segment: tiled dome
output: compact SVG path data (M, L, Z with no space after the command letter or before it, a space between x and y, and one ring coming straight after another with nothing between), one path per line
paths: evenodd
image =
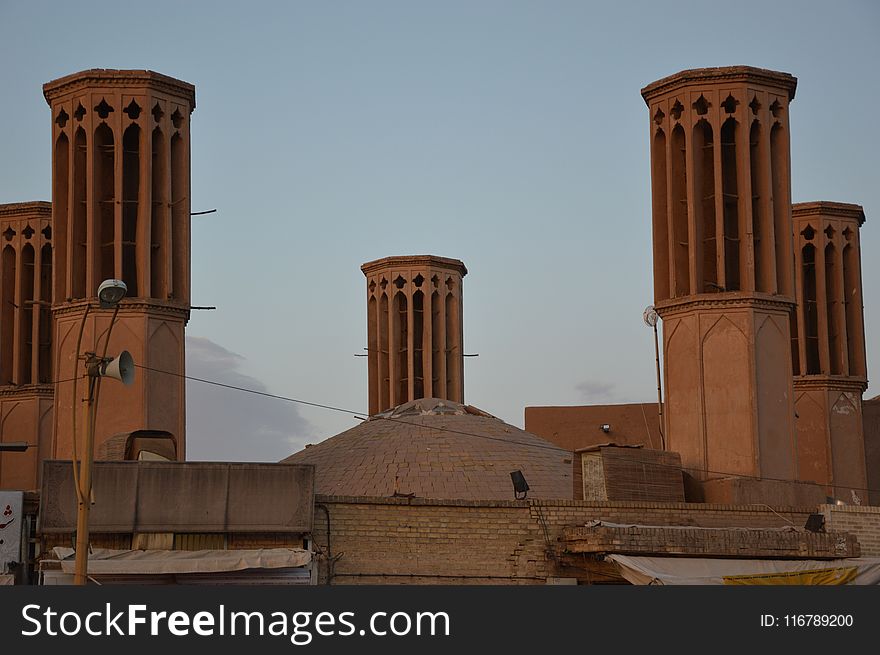
M571 453L471 406L466 406L446 400L431 398L412 401L371 417L356 427L303 450L285 459L286 463L307 463L316 465L316 491L322 495L375 496L411 495L422 498L485 500L512 500L514 496L510 472L521 470L529 486L528 497L540 499L572 499L572 472Z

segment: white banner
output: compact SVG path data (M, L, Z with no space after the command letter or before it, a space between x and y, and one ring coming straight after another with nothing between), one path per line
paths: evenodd
M11 572L10 563L18 563L21 559L21 551L23 518L22 514L23 506L23 491L0 491L0 575Z

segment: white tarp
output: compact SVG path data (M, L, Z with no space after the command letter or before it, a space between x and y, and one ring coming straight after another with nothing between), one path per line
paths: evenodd
M296 548L284 548L241 550L209 550L187 551L157 550L116 550L95 548L88 556L88 571L90 575L213 573L258 569L270 569L306 566L311 560L311 552ZM75 550L70 548L56 547L52 551L60 561L62 570L66 573L75 573Z
M854 558L827 560L770 560L693 558L675 557L641 557L614 554L605 557L609 560L615 562L624 578L633 584L644 585L825 585L833 584L874 585L880 584L880 558Z

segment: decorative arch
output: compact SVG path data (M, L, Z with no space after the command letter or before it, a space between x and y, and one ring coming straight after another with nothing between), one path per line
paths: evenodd
M2 252L2 263L0 263L0 385L13 384L14 330L15 313L14 309L15 285L17 267L17 254L12 245L6 245Z
M830 242L825 246L824 254L825 268L825 308L827 325L829 356L829 368L832 375L844 374L841 348L842 344L841 333L841 323L838 319L841 299L840 278L840 265L838 259L838 252L834 244Z
M697 199L694 205L697 226L701 236L698 246L702 252L698 257L700 293L711 293L719 291L717 259L718 260L716 217L715 212L715 171L714 158L715 146L712 127L707 120L702 119L695 124L693 131L694 169L694 182Z
M372 373L378 371L379 356L379 342L378 333L382 330L379 324L378 307L378 302L375 295L371 294L368 300L368 344L367 348L368 366L368 370ZM378 407L378 399L379 389L382 385L382 379L375 381L371 381L368 386L370 396L368 405L372 408Z
M802 284L802 292L801 303L804 319L804 329L806 360L803 364L805 368L802 372L808 375L819 374L820 370L818 320L816 267L816 248L812 243L806 243L801 250Z
M396 390L396 405L409 400L408 389L409 376L408 371L408 361L409 357L408 340L409 323L408 308L408 300L406 294L401 291L394 294L393 303L393 314L392 318L394 322L393 334L397 345L396 374L398 386Z
M767 293L774 293L776 289L776 279L774 261L774 230L765 213L766 201L768 197L767 181L768 177L766 167L768 158L764 151L763 129L759 120L752 120L749 137L750 174L752 198L751 204L755 279L755 290Z
M113 132L106 123L102 123L95 129L93 155L95 202L95 211L94 270L98 272L99 280L117 277L115 271L115 145ZM86 289L89 298L97 289Z
M80 126L76 131L74 141L73 159L74 163L73 180L73 197L71 239L67 252L71 262L70 267L72 278L68 287L71 299L86 298L86 282L88 253L87 208L87 139L85 130ZM66 294L57 299L66 298ZM56 227L56 236L58 231Z
M40 275L40 289L39 298L41 302L36 310L39 316L38 349L38 383L52 383L52 319L51 315L52 289L53 259L53 246L46 242L41 248L40 255L41 268Z
M432 374L432 397L443 397L445 393L445 358L442 353L445 346L445 338L442 338L445 322L441 315L441 310L446 308L441 304L439 291L435 290L431 296L432 345L432 364L431 368Z
M690 294L689 255L690 249L688 228L686 145L684 129L678 124L673 130L671 138L671 150L670 154L671 164L672 223L673 297L683 296Z
M139 266L137 249L140 178L140 152L141 130L137 124L132 123L123 133L122 180L123 193L122 214L122 278L128 289L127 294L130 298L141 295L138 288Z
M56 284L54 296L60 301L66 298L66 287L67 237L70 169L70 143L66 134L62 132L56 141L53 160L54 166L52 204L52 223L55 233L55 246L57 250L58 278ZM48 296L43 296L43 300L52 301L52 294Z
M732 116L723 123L721 131L721 152L724 246L725 277L724 288L728 291L741 290L740 260L741 252L739 214L739 205L737 171L737 156L736 145L738 124Z
M413 360L413 399L424 397L425 386L424 381L424 330L425 326L424 307L424 292L419 289L412 294L412 320L413 350L412 356Z
M186 195L187 191L188 163L183 139L179 133L175 133L171 140L171 249L168 254L171 258L171 291L173 299L179 302L184 302L188 299L187 288L188 270L187 266L189 245L188 241L189 203Z
M788 187L789 182L787 133L779 122L775 122L771 128L770 135L770 154L773 218L774 232L776 236L775 242L777 281L777 287L779 294L794 295L787 280L784 262L790 262L791 243L786 234L786 228L790 229L790 214L791 210Z
M164 301L169 295L167 268L168 268L167 251L169 221L168 216L168 193L169 177L167 144L162 130L158 127L152 131L151 139L152 151L152 171L151 175L152 193L150 236L150 296Z
M380 407L391 407L390 397L389 344L389 301L387 293L383 292L380 297L379 306L379 365L378 369L379 373L379 397Z
M651 152L652 160L652 176L654 267L654 279L655 301L663 300L670 297L670 284L669 221L667 199L667 163L666 135L662 129L657 129L653 139Z
M19 325L18 342L19 366L17 384L31 384L33 380L32 371L34 350L33 343L34 312L39 306L34 302L35 284L35 251L32 244L28 243L21 249L21 264L19 272Z

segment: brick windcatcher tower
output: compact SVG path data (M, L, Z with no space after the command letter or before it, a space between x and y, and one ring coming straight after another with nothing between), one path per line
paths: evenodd
M33 446L25 452L0 452L0 489L33 489L39 487L39 463L49 454L52 442L53 379L51 350L52 338L51 304L52 262L51 203L38 201L0 205L0 442L26 441Z
M136 364L167 373L138 368L135 383L129 388L110 380L102 386L96 424L95 450L112 435L138 429L168 430L176 437L178 458L185 456L185 402L184 369L184 329L190 309L190 115L196 105L193 85L151 71L97 70L84 71L47 83L42 90L51 109L53 190L52 197L55 263L53 312L56 376L53 457L68 458L71 454L71 411L80 411L85 385L80 383L74 409L71 378L82 371L76 360L76 339L86 303L96 304L97 286L106 278L123 279L129 292L121 304L108 353L130 350ZM112 311L91 312L86 323L82 349L101 352Z
M792 480L796 478L790 318L795 301L790 192L789 103L795 95L796 79L789 74L742 66L684 71L651 84L641 91L649 110L651 147L655 306L663 322L663 338L667 448L681 453L683 466L700 479L742 475Z
M369 411L372 415L417 398L432 397L464 403L463 362L462 281L467 272L465 265L458 260L426 255L383 258L363 264L361 269L366 277L367 287L368 358L369 380Z
M853 502L852 491L856 493L862 502L868 502L862 411L862 396L867 386L859 230L866 218L860 205L831 202L795 203L792 208L795 240L795 276L798 302L792 346L796 400L799 478L826 485L829 493L849 503Z

